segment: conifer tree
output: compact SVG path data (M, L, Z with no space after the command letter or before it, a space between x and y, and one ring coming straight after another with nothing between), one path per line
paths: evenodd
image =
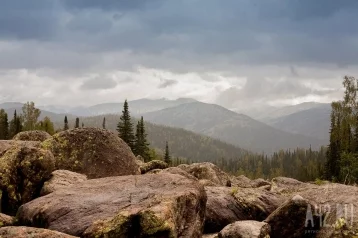
M165 151L164 160L169 166L171 163L171 158L169 150L168 140L166 143Z
M22 123L21 116L19 116L18 117L17 112L15 109L14 114L14 115L12 119L9 124L9 138L12 138L17 134L22 131Z
M84 126L85 126L83 122L82 123L82 128L84 128Z
M123 108L122 114L120 118L120 120L117 126L117 130L121 139L128 144L128 146L133 150L131 151L135 150L134 145L135 141L135 137L133 133L133 125L132 123L127 100L126 99Z
M141 116L140 122L139 120L136 127L135 142L134 149L133 151L136 155L140 155L145 160L143 161L148 162L152 159L150 157L150 153L149 144L147 140L147 135L145 131L144 119Z
M77 116L75 123L75 128L79 128L80 126L80 120Z
M105 117L103 118L102 127L104 129L106 129L106 118Z
M67 116L65 116L64 121L64 130L68 130L69 128Z
M49 117L46 116L43 120L42 123L42 130L44 130L45 131L51 135L53 135L55 132L54 125L52 121L51 121Z
M1 109L0 112L0 140L5 140L9 139L9 129L8 116L4 109Z

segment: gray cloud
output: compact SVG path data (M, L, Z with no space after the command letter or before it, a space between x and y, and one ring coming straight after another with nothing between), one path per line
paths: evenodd
M87 80L81 84L81 89L88 90L109 89L113 88L117 86L117 82L113 79L112 78L104 77L97 76Z
M160 85L157 87L161 88L165 88L169 87L178 83L176 80L170 79L160 79Z

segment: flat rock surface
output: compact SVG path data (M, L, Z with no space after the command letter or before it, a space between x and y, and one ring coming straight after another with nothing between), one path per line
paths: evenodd
M89 180L54 192L24 205L20 208L17 216L21 225L41 227L77 236L86 237L187 237L198 238L202 236L207 198L204 189L198 182L175 174L162 173L134 176L111 177Z
M3 238L76 238L76 237L66 234L55 231L37 228L27 227L2 227L4 228L0 228L0 237Z

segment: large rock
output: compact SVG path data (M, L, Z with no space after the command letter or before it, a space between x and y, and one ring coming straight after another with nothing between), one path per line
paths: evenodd
M38 147L40 146L40 142L32 141L24 141L6 140L0 140L0 157L8 150L14 147L23 146L27 146Z
M51 135L44 131L41 131L35 130L33 131L27 131L21 132L14 136L13 140L26 141L38 141L42 142L46 140L51 138Z
M178 166L178 168L182 169L195 177L200 180L208 180L212 182L218 186L226 186L230 187L231 185L231 181L229 175L224 172L214 164L206 162L202 163L196 163L188 165L184 164Z
M270 237L270 225L264 222L252 221L238 221L225 227L218 235L219 238L265 238ZM292 236L288 236L285 238L290 237Z
M271 235L276 238L283 238L290 237L294 238L309 237L316 234L316 232L313 232L319 229L319 224L316 223L319 222L319 218L315 216L314 211L314 207L305 199L298 195L296 195L290 200L285 203L275 211L265 220L271 227ZM308 215L312 214L312 216Z
M2 227L4 228L0 228L0 237L3 238L55 238L76 238L73 236L54 231L44 229L29 227Z
M253 220L262 221L271 213L277 209L285 199L266 190L262 189L239 188L231 187L233 188L223 187L205 187L208 199L206 208L205 233L213 233L221 231L226 226L237 221L248 220Z
M144 174L152 170L159 169L164 169L168 168L168 164L166 162L159 160L153 160L147 163L144 163L140 165L141 174Z
M57 190L62 189L67 187L87 180L87 176L70 171L66 170L57 170L53 172L52 171L51 178L47 181L45 182L43 187L42 188L41 192L41 196L43 196L51 193Z
M0 159L0 190L2 190L1 211L4 213L12 215L16 214L16 212L19 206L32 200L39 196L42 185L46 180L50 178L51 173L54 169L55 164L53 155L49 151L34 147L20 146L8 150Z
M243 175L241 175L237 177L233 177L231 178L232 184L232 186L244 188L252 188L252 180Z
M203 187L197 182L179 175L164 173L158 174L148 174L137 176L112 177L90 180L54 192L24 205L20 208L17 216L20 224L45 228L87 238L92 237L188 237L197 238L201 237L204 223L205 209L207 198Z
M0 213L0 228L5 226L9 226L13 225L14 221L14 218L10 216Z
M311 184L304 183L299 181L295 179L284 177L278 177L273 179L272 180L271 187L271 191L277 193L281 194L289 198L294 194L296 194L309 188Z
M116 135L113 133L107 130L95 128L87 128L83 129L77 129L67 130L54 135L51 139L47 140L42 143L42 147L50 150L54 154L56 162L56 169L68 170L87 175L89 179L96 178L116 176L140 174L139 167L136 162L136 158L127 144Z

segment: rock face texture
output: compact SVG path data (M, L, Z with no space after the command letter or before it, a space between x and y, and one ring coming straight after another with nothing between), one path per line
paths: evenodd
M67 188L67 187L87 180L87 176L73 172L65 170L57 170L53 172L52 171L51 178L47 181L45 182L40 194L42 196L49 194L55 191L60 189Z
M62 232L67 234L84 237L159 237L189 237L198 238L202 236L202 230L204 221L207 198L203 187L197 182L179 175L166 173L148 174L137 176L112 177L90 180L54 192L48 195L32 201L20 207L17 216L20 224L45 228Z
M27 146L38 147L40 146L40 142L32 141L24 141L6 140L0 140L0 157L8 150L16 146L16 147L21 146Z
M89 179L116 176L140 174L139 167L136 162L136 158L127 144L116 135L108 130L92 128L75 129L64 131L54 135L51 139L44 141L41 146L46 149L50 150L54 155L56 162L56 169L70 170L71 171L87 175Z
M14 218L10 216L0 213L0 228L5 226L9 226L13 225L14 221Z
M271 234L273 237L282 238L290 237L295 238L304 237L308 237L312 236L311 231L318 230L320 227L313 227L314 223L319 222L318 217L314 218L314 211L312 211L312 223L306 223L310 219L307 219L310 205L313 210L315 208L305 199L298 195L295 195L292 199L288 201L280 207L274 212L265 220L271 227ZM319 225L318 223L315 225Z
M169 167L167 163L163 161L159 160L154 160L147 163L144 163L140 165L141 174L144 174L152 170L159 169L165 169Z
M261 221L265 219L283 203L285 199L266 190L262 189L215 187L205 187L208 199L206 210L205 228L204 229L205 233L213 233L218 232L228 225L237 221L250 220L254 220Z
M35 130L33 131L27 131L21 132L14 136L13 140L22 141L37 141L42 142L46 140L51 138L51 135L44 131L39 131Z
M178 168L182 169L195 177L200 180L208 180L212 182L214 184L218 186L226 186L230 187L231 185L231 181L229 176L215 165L211 163L205 162L203 163L196 163L188 165L179 165Z
M50 178L51 173L54 169L55 165L55 161L53 155L49 151L38 148L26 146L16 146L7 151L0 159L0 189L2 190L1 209L2 212L10 215L15 215L19 206L32 200L39 196L42 185L46 180Z
M270 237L270 225L264 222L252 221L241 221L234 223L224 228L218 235L219 238L265 238ZM289 237L291 236L286 236Z
M36 228L28 227L2 227L4 228L0 228L0 237L3 238L55 238L76 238L76 237L58 232L49 230Z

